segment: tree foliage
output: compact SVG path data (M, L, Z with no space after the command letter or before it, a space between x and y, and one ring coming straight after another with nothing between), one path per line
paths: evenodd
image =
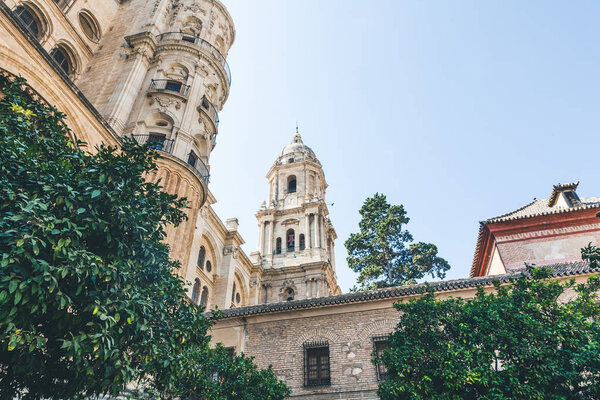
M226 394L213 395L216 387L235 387L243 381L275 386L273 399L284 398L287 389L269 370L259 371L245 357L225 359L209 348L211 320L203 316L202 310L187 302L184 283L174 271L179 264L169 259L168 247L164 243L166 224L179 224L185 217L186 200L166 193L158 185L146 182L143 176L156 169L156 153L125 138L120 149L101 145L94 154L85 152L66 127L59 111L33 100L21 90L24 80L8 81L1 78L0 103L0 258L0 398L77 398L105 394L117 395L131 381L156 397L172 398L181 391L181 372L198 367L206 377L221 369L239 368L238 382L231 382L230 375L208 388L196 387L198 398L236 398Z
M433 277L444 278L446 272L450 267L447 261L437 255L438 251L436 245L421 242L413 243L413 236L403 227L410 221L405 212L403 205L392 205L387 202L385 195L377 193L372 197L366 199L360 211L361 219L359 223L360 232L351 234L345 245L348 251L347 261L350 268L359 273L358 281L362 289L368 289L411 284L429 274Z
M600 281L596 276L584 284L577 284L572 280L563 284L553 279L551 270L529 268L527 273L506 285L496 284L495 292L486 293L481 287L474 298L465 300L458 298L439 300L431 290L418 299L395 305L402 314L400 322L388 341L389 347L383 352L382 359L389 372L389 379L381 384L378 393L382 399L600 399L600 310L595 293L600 287Z

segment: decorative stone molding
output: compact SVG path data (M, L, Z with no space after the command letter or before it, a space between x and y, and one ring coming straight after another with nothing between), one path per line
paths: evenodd
M208 217L210 213L208 207L208 206L204 205L206 206L201 207L199 211L200 215L204 218L208 218Z
M203 15L206 15L206 10L205 10L195 3L192 3L192 4L185 7L184 10L186 11L190 11L195 14L197 14L199 13Z
M181 103L178 101L174 99L156 96L151 96L149 104L153 106L156 102L160 107L164 108L168 108L172 106L178 111L181 107Z
M226 256L230 254L232 254L232 256L235 260L236 259L239 257L239 248L238 246L230 245L229 246L225 246L223 249L223 255Z

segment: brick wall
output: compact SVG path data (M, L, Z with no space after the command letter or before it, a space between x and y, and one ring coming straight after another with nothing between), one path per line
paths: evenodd
M376 392L378 384L375 366L371 361L373 349L373 337L391 333L395 327L399 318L399 313L391 307L391 300L386 308L374 310L340 312L339 308L327 315L301 317L301 313L295 313L296 317L291 319L251 323L247 324L243 352L248 355L255 356L258 367L265 368L273 364L274 371L292 390L294 398L327 399L377 399ZM312 388L304 388L304 351L303 344L316 341L329 341L331 386Z

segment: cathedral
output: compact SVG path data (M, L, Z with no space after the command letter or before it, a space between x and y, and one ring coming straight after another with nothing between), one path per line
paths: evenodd
M373 351L382 351L399 318L392 304L418 296L423 284L343 294L337 283L335 260L336 235L325 200L328 185L321 164L332 160L320 160L296 129L279 154L263 154L275 159L266 176L265 199L256 214L259 232L258 248L247 254L241 247L244 243L235 218L223 220L211 207L218 200L210 190L211 156L219 141L219 114L228 99L232 75L226 58L236 34L233 19L220 0L0 0L0 75L7 79L26 77L29 94L64 111L69 129L93 151L101 143L118 147L122 137L130 137L155 149L159 153L158 170L147 179L160 182L165 191L188 198L187 220L177 227L168 227L167 238L172 257L182 264L178 272L189 284L189 300L209 310L218 307L226 314L212 329L213 342L220 342L235 352L253 356L261 369L272 365L275 372L292 390L292 399L376 399L377 386L385 377L385 367L371 363ZM600 198L578 198L577 183L555 185L548 200L536 200L513 212L481 222L470 278L433 283L442 299L451 296L471 297L480 286L492 291L494 279L505 281L523 269L524 263L551 265L558 280L573 278L582 281L595 271L580 258L579 249L588 243L600 243L600 225L594 215L600 210Z

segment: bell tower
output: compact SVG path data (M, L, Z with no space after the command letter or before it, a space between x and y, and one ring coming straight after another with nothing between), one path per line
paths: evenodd
M329 218L325 195L327 185L321 164L312 149L304 144L297 130L290 145L285 146L268 172L269 192L268 202L264 202L256 215L259 225L259 243L260 261L263 271L260 302L265 303L279 302L326 296L340 293L335 271L334 243L337 236Z

